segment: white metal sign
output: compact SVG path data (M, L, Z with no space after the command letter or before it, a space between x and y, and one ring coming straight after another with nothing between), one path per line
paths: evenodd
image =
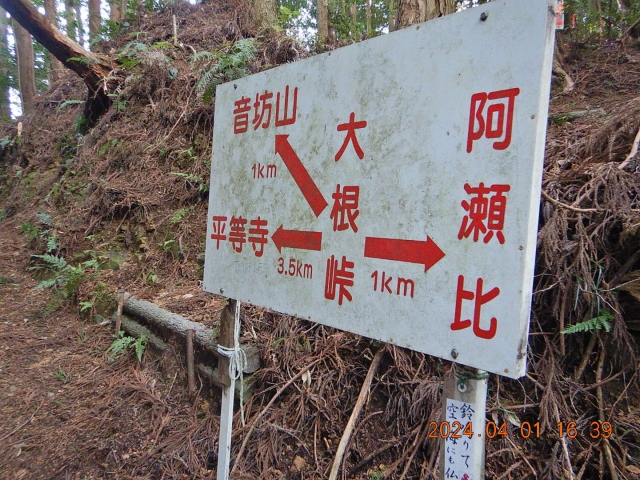
M555 19L552 0L510 0L491 3L219 86L217 91L204 284L205 290L517 379L524 374Z

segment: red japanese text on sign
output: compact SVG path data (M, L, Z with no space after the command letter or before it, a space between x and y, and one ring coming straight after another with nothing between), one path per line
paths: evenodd
M268 224L267 220L261 219L259 215L257 218L250 221L249 235L250 235L248 239L251 244L254 251L256 257L262 257L264 250L264 246L267 242L267 236L269 232L267 228L265 228Z
M251 244L256 257L261 257L264 252L264 246L268 241L269 230L267 229L268 221L259 216L249 221L241 216L232 216L230 221L227 216L216 216L212 217L213 221L212 226L212 231L210 238L215 241L216 250L220 250L220 242L228 240L233 250L237 253L242 253L243 246L247 241ZM247 221L249 223L248 238L246 229ZM228 225L229 229L228 235L224 233Z
M233 112L234 116L234 134L243 133L247 131L249 122L249 117L251 98L243 96L240 100L237 100L234 104L235 107Z
M476 187L471 187L468 183L463 186L468 195L473 195L470 201L464 200L461 203L462 207L468 212L464 217L458 235L458 239L467 238L473 234L473 241L477 242L479 238L480 234L484 234L483 242L487 243L492 239L495 234L500 244L505 244L505 238L503 232L506 211L507 199L503 194L510 191L510 185L504 184L495 184L488 187L482 182Z
M353 297L347 288L354 286L354 273L352 270L354 267L354 262L348 261L344 255L339 268L338 261L333 254L327 261L327 266L325 280L325 298L331 300L335 300L337 292L338 296L338 304L342 305L344 297L351 303Z
M346 186L341 190L340 184L338 184L335 192L331 195L334 201L330 217L333 221L333 231L343 231L350 228L355 232L359 231L355 221L359 214L358 206L359 200L359 186Z
M265 91L263 94L256 93L256 99L254 103L254 116L252 121L254 130L257 130L260 126L264 129L270 126L272 111L272 106L271 99L274 97L272 92Z
M504 150L511 144L515 98L520 92L519 87L491 92L481 92L473 94L471 98L467 145L467 153L472 152L473 142L483 137L496 140L493 144L494 150Z
M477 337L485 339L490 339L495 336L497 329L497 320L494 316L490 320L490 325L488 329L481 328L481 309L483 305L496 298L500 292L499 288L495 287L486 293L482 294L483 286L483 278L477 278L475 293L464 289L464 275L459 275L457 283L456 301L455 306L454 320L450 327L453 330L460 330L468 328L473 324L473 332ZM462 320L462 304L464 300L475 300L473 316L473 322L469 319Z
M211 235L211 239L216 241L216 249L220 249L220 242L226 240L226 236L224 233L226 227L227 217L225 216L213 216L213 229L212 227L213 232Z
M355 112L351 112L349 122L344 124L339 124L336 131L346 131L347 134L340 149L335 156L336 163L341 158L350 142L352 142L355 151L359 159L363 159L365 155L357 139L355 130L364 128L368 125L366 121L355 121Z
M230 222L229 241L232 245L232 247L237 253L241 253L243 246L246 242L246 226L247 220L241 216L238 217L232 216Z
M276 116L275 123L276 127L295 124L297 109L298 86L293 89L293 95L291 111L289 114L289 101L290 88L288 84L285 88L285 94L281 103L281 93L277 92L276 107ZM282 106L282 115L280 114L281 110Z
M253 114L251 121L254 131L259 128L266 129L271 126L272 118L276 127L295 124L297 112L298 87L294 87L292 92L289 85L286 85L284 93L277 92L276 96L275 111L275 118L273 118L273 92L265 90L264 93L256 93L253 105ZM233 126L233 130L234 134L244 133L248 131L251 108L251 98L242 96L239 100L235 101L233 113L234 117Z

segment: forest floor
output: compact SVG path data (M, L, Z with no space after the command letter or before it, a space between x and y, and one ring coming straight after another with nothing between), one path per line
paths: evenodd
M207 479L216 468L219 425L219 391L202 378L193 394L186 389L185 346L172 339L162 354L148 347L139 363L132 351L112 358L114 294L119 287L215 330L224 299L202 291L202 257L210 170L213 107L195 87L202 74L188 61L194 51L228 52L234 40L259 37L247 22L242 3L209 2L197 5L178 4L174 9L141 17L121 39L104 46L105 51L120 51L131 71L113 106L90 132L80 135L76 123L81 112L85 87L71 75L42 95L32 118L23 118L21 137L16 124L0 130L0 140L12 139L0 152L0 479ZM563 77L555 77L548 132L527 376L517 381L490 376L487 418L508 428L510 435L487 443L487 479L640 479L640 401L638 349L640 330L640 156L633 156L624 169L618 168L631 152L640 124L640 42L583 41L560 36L563 66L576 84L564 92ZM245 404L246 426L235 413L232 479L326 479L341 436L375 353L383 349L384 355L345 456L340 478L359 480L436 478L438 441L426 438L429 420L438 419L443 379L458 373L452 363L245 304L242 310L242 341L258 345L263 366L252 376L254 391ZM255 41L259 54L247 67L251 73L309 55L285 35L267 32ZM614 425L611 440L589 438L585 425L602 418ZM517 423L526 421L547 426L538 439L519 437ZM576 438L558 437L553 431L558 422L576 421L581 433ZM596 319L602 323L590 331L560 335L567 326ZM42 256L61 258L83 278L74 284L68 271ZM172 14L177 16L182 47L172 45ZM36 288L43 279L64 277L56 289Z

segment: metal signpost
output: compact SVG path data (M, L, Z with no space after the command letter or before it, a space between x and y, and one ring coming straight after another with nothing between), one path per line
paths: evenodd
M524 375L555 21L553 0L500 0L219 86L217 92L204 282L205 290L512 378Z

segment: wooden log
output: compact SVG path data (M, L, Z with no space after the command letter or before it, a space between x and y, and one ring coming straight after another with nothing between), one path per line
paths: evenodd
M121 319L122 325L122 329L130 335L136 338L140 338L143 334L147 338L147 342L160 351L164 351L167 347L166 343L154 334L147 328L141 325L131 318L123 314Z
M214 338L215 331L206 327L199 323L193 322L182 316L165 310L151 302L138 299L130 293L125 292L124 297L124 311L129 314L142 319L148 324L165 329L186 339L186 331L190 329L194 330L194 343L208 352L222 358L227 358L219 353L217 343ZM256 371L260 368L259 349L255 345L242 344L241 347L247 358L247 362L243 371L245 373L252 373Z
M126 315L122 315L122 329L132 336L138 338L143 335L147 338L147 342L159 351L164 351L168 345L165 342L155 335L147 328ZM198 362L197 369L201 375L209 380L210 383L219 388L223 387L220 376L217 370ZM253 393L254 385L254 379L250 376L244 376L242 380L243 382L243 401L247 402ZM240 380L237 380L235 386L235 394L236 398L240 398L241 389Z

